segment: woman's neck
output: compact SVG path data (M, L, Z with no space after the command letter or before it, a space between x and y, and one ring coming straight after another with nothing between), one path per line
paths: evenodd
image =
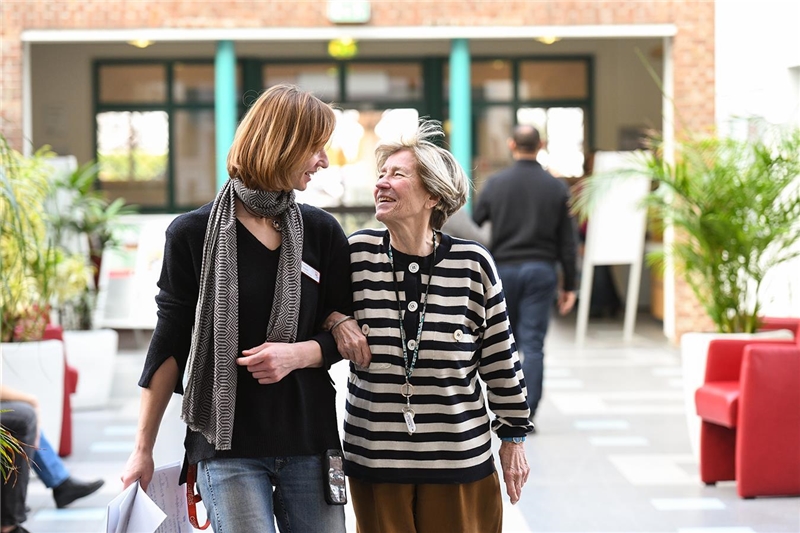
M404 227L398 228L389 228L391 246L400 252L409 255L423 257L429 255L433 250L433 238L434 232L428 223L423 228L408 228Z

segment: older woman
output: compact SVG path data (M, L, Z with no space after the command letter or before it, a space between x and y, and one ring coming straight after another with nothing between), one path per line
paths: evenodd
M422 121L414 137L376 147L379 174L374 193L376 217L388 230L362 230L349 237L354 318L335 314L327 320L343 356L351 360L345 423L345 464L360 533L501 532L503 500L491 448L491 430L502 439L499 453L506 489L513 504L517 502L529 471L522 442L533 427L529 424L524 382L509 323L503 291L493 260L485 248L474 242L454 238L439 231L446 219L465 203L469 181L452 155L431 141L443 133L436 122ZM488 404L495 417L490 418L478 376L486 384Z

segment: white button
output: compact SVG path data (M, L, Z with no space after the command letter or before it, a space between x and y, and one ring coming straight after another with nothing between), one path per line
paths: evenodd
M417 345L416 340L412 339L407 342L407 346L409 350L413 350L415 349Z
M463 332L460 330L456 330L453 335L456 341L460 341L463 337Z
M414 262L413 262L411 263L410 263L408 268L411 273L416 273L419 271L419 267L418 263Z
M361 329L363 334L366 335L368 335L370 330L369 326L366 324L364 324Z
M408 310L411 312L415 312L418 308L418 304L416 301L412 301L408 303Z

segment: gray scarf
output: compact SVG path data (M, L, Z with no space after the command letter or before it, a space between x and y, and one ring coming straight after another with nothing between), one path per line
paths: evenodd
M247 289L238 286L235 198L239 198L253 212L266 217L280 217L282 243L280 251L274 298L265 341L290 343L296 340L300 303L301 266L304 231L302 217L293 192L272 192L247 189L238 178L231 178L220 190L212 207L204 242L200 283L188 367L188 381L183 400L182 418L191 430L199 432L218 450L229 450L231 446L236 398L238 345L238 291Z

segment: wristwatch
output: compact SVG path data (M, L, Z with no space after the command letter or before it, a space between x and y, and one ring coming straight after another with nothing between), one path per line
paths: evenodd
M506 442L510 442L516 444L521 444L525 442L526 438L525 436L521 436L517 437L501 437L501 441Z

